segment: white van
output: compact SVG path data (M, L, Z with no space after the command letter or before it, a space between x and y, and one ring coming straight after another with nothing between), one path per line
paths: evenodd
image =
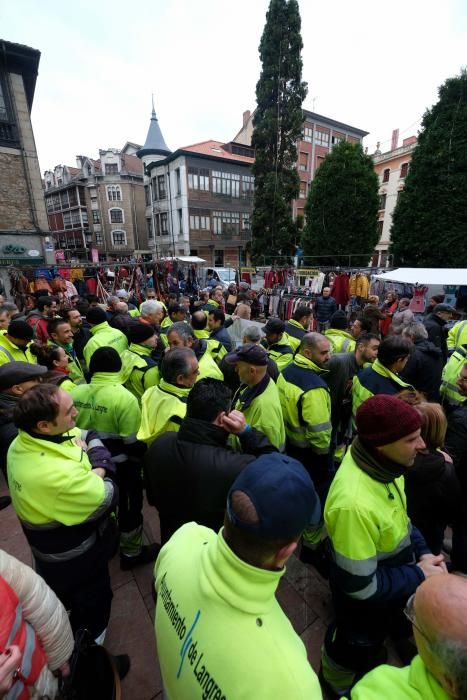
M237 270L235 268L213 267L212 268L205 267L201 268L200 267L199 276L201 290L207 286L207 279L208 275L212 275L216 281L218 281L225 291L229 284L236 281Z

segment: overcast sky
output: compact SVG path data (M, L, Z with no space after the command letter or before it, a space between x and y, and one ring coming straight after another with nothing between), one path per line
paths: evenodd
M74 166L77 153L97 157L100 148L122 147L127 140L143 144L148 129L151 107L151 92L155 95L156 112L167 144L171 149L209 139L230 141L241 127L243 110L255 108L255 85L259 75L258 48L269 0L80 0L72 3L61 0L0 0L0 37L36 48L42 52L32 114L41 172L63 162ZM461 0L349 0L299 0L302 20L304 78L310 88L303 107L371 132L364 142L372 153L378 140L383 151L389 149L392 129L400 128L400 139L415 133L425 109L436 101L438 85L467 65L467 4Z

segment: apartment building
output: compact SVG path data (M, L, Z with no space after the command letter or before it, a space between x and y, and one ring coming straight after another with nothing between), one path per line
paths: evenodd
M397 145L397 132L393 132L392 150L384 153L381 152L378 145L373 157L375 171L378 177L379 185L379 206L378 227L379 241L376 247L374 262L379 266L385 266L388 260L388 253L391 237L392 216L402 189L403 190L413 152L417 144L417 136L411 136L403 140L402 147Z
M253 206L254 180L250 169L254 159L254 152L251 147L232 142L226 143L210 140L180 148L173 152L168 148L162 135L154 109L145 145L137 152L145 166L146 217L153 244L155 257L196 255L204 259L211 265L237 267L247 260L248 244L251 240L251 219Z
M121 150L112 148L99 150L98 160L82 155L76 157L77 167L60 165L44 173L45 197L48 220L55 242L57 260L84 262L116 262L134 259L151 259L145 213L145 201L142 164L135 154L140 145L127 142Z

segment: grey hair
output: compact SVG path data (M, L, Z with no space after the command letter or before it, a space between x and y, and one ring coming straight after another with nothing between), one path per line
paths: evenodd
M414 321L409 324L404 328L402 332L403 334L412 338L414 342L420 341L428 338L428 333L423 323Z
M455 640L449 640L440 638L430 643L430 649L435 657L440 661L444 674L455 684L459 700L467 700L467 645L463 642Z
M128 311L128 305L126 302L122 301L118 301L115 305L115 311L119 313L127 313Z
M196 357L194 352L191 349L183 347L170 349L164 356L162 360L160 369L162 378L167 382L176 386L177 377L181 374L186 377L191 371L190 360L191 358Z
M162 303L156 300L150 299L142 303L140 310L142 316L146 316L152 314L156 312L163 312L163 307Z
M14 312L19 310L17 306L17 305L12 302L3 302L5 303L0 306L0 313L7 312L9 313Z
M116 295L112 295L110 296L109 296L107 301L108 305L117 303L120 301L119 297L115 296Z
M173 324L169 327L167 331L167 335L175 331L185 343L190 337L195 339L195 335L193 330L191 326L184 321L180 321Z
M311 332L305 334L302 338L299 349L300 352L304 349L316 349L319 343L328 339L320 333L316 332Z
M252 325L247 327L246 327L243 333L242 337L243 343L258 343L263 336L261 329L256 326Z

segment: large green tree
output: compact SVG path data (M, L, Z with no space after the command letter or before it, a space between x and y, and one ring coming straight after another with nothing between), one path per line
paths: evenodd
M371 157L363 153L361 145L342 140L326 157L315 174L310 190L305 208L306 222L302 238L302 246L305 256L327 256L315 261L317 263L343 265L349 263L344 256L352 256L349 260L351 264L366 265L378 241L377 225L378 211L378 182Z
M306 83L301 81L302 69L301 53L303 46L301 35L301 21L297 0L271 0L259 49L262 66L261 74L256 87L257 108L254 115L252 145L257 149L253 171L255 178L255 193L252 223L252 255L256 262L271 262L273 257L278 255L289 256L293 253L297 230L292 217L291 201L299 195L299 177L295 166L297 157L296 142L301 134L303 126L302 104L307 92Z
M464 70L459 76L448 79L439 89L439 101L424 114L417 147L414 151L404 189L394 212L391 233L391 251L394 255L394 261L396 265L435 267L467 267L467 75Z

